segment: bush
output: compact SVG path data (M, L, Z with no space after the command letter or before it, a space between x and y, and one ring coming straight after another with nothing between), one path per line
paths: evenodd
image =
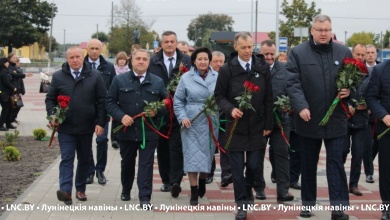
M8 161L16 161L21 159L21 154L20 152L16 147L12 146L8 146L3 150L4 154L4 159Z
M7 141L9 145L14 145L16 140L18 139L19 131L17 130L15 130L14 133L5 132L7 133L5 133L6 141Z
M47 133L46 130L42 129L43 128L38 128L33 130L33 135L35 140L40 140L45 137L46 137Z

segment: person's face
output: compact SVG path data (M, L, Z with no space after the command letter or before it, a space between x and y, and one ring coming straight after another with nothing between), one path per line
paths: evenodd
M174 54L176 50L177 42L175 35L172 34L172 35L163 36L161 44L161 46L163 50L166 55L172 55Z
M224 64L224 57L222 56L217 56L213 55L212 58L212 62L211 60L210 66L217 72L219 72L220 67Z
M9 62L5 62L7 63L4 63L4 65L7 69L9 66Z
M271 65L275 62L276 56L276 48L274 44L271 46L269 46L265 44L261 47L260 53L265 56L265 59L268 64Z
M100 41L96 40L91 40L88 44L87 52L90 59L95 61L96 60L98 59L101 53L102 49L102 45Z
M149 57L147 53L142 51L139 51L135 54L133 54L132 61L132 63L133 71L137 73L141 74L145 73L148 68L149 64Z
M287 56L279 56L278 60L279 62L283 62L286 63L287 61Z
M317 23L316 21L311 29L311 33L315 42L319 44L326 44L330 41L332 34L332 30L331 23L328 21L321 22L317 21Z
M238 52L238 56L241 57L239 58L246 62L250 60L252 53L253 49L253 45L252 38L248 36L246 40L245 40L241 37L238 38L236 43L234 45L235 50Z
M194 63L196 67L199 71L199 72L204 73L206 72L209 66L210 62L209 57L208 59L208 54L204 52L200 52L202 53L198 53L194 62Z
M178 45L177 43L177 47L183 54L187 54L188 55L189 53L189 49L188 45L184 45L179 43Z
M117 62L118 66L122 67L126 65L126 61L128 60L123 59L119 59Z
M11 62L16 63L17 62L17 58L16 54L14 55L10 58L10 60Z
M368 63L372 63L375 62L375 61L377 57L377 53L376 48L372 47L368 47L370 48L367 48L367 53L366 60Z
M73 49L68 50L66 59L71 69L78 70L82 67L84 59L83 56L82 50L80 49L75 48Z
M354 49L352 53L353 57L356 59L361 61L362 62L366 61L365 60L365 59L367 52L366 48L360 45L357 45Z

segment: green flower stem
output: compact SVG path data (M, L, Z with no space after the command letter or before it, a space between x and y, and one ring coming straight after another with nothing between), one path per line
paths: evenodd
M378 134L377 140L381 139L389 130L390 132L390 127L388 128L383 132L379 135Z
M333 102L326 113L326 114L319 124L321 126L325 126L328 122L335 109L337 105L340 101L340 99L338 95L333 101Z
M192 119L190 121L191 124L206 111L206 107L204 108ZM187 128L184 126L182 126L180 130L180 134L181 133Z
M231 128L229 132L228 139L225 146L225 149L228 150L230 146L233 134L237 125L239 118L236 118L231 126Z

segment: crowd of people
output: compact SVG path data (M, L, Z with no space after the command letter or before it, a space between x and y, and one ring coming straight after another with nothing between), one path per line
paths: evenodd
M200 198L207 194L206 185L214 180L215 153L220 152L221 188L233 183L235 201L238 208L236 220L247 219L246 207L254 203L254 199L265 200L264 160L267 146L272 167L271 181L276 184L278 202L282 203L294 200L294 196L289 193L289 188L301 190L302 207L301 217L308 218L312 216L311 207L316 205L317 195L317 166L323 142L326 149L326 166L330 205L340 207L349 207L349 193L358 196L362 195L358 188L362 160L365 165L366 182L373 183L373 158L379 150L379 186L383 204L390 204L390 166L386 160L390 133L375 142L370 132L377 134L390 127L389 80L385 73L389 72L389 61L377 65L374 46L361 44L354 46L352 52L343 45L331 41L332 20L326 15L317 15L313 20L309 40L293 48L288 54L277 54L275 43L269 40L262 42L259 54L253 52L253 41L250 32L238 32L234 38L234 51L226 59L223 53L203 47L196 48L190 55L188 44L178 40L175 31L165 31L159 40L161 48L152 55L138 45L133 45L130 57L124 51L117 54L115 64L110 63L101 55L102 43L96 39L88 41L86 57L78 46L67 48L66 60L61 69L54 73L45 101L48 115L54 115L58 95L70 96L69 109L66 114L66 120L59 126L58 135L61 152L60 175L60 188L57 192L57 199L68 205L72 204L73 172L73 163L76 151L78 160L75 180L76 198L81 201L87 201L86 184L93 184L95 174L100 185L108 183L104 174L107 161L108 131L111 116L112 128L123 125L119 132L110 134L112 147L120 149L121 165L122 201L129 201L135 177L136 158L139 154L137 182L140 205L151 208L154 154L157 150L158 169L162 182L161 191L170 193L176 199L182 191L181 184L184 175L188 175L190 187L190 205L198 205ZM354 90L347 88L336 88L336 78L345 58L353 57L365 62L370 72ZM24 93L21 88L13 84L7 58L0 58L1 89L9 93ZM336 96L344 100L352 117L348 118L339 104L325 126L318 125ZM247 82L260 90L252 93L246 107L241 106L240 99L247 90ZM273 104L282 96L289 97L293 109L276 109ZM9 128L12 120L9 107L3 99L1 103L6 116L1 115L1 122ZM215 99L218 110L212 114L208 111L197 116L205 107L205 102L211 97ZM161 101L171 103L171 108L145 110L146 104ZM349 186L344 165L348 151L352 152L350 180ZM349 219L342 209L331 212L331 219ZM93 132L97 135L96 164L93 158L92 147ZM351 101L365 96L367 103L357 104ZM382 219L390 219L390 211L385 209ZM178 84L171 87L176 79Z

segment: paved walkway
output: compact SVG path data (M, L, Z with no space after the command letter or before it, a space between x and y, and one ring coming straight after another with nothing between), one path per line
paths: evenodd
M135 219L178 220L225 220L234 219L235 214L234 197L232 184L226 188L220 188L220 168L217 164L216 176L213 183L207 185L207 191L205 197L199 200L200 205L196 207L203 210L183 210L195 207L189 206L189 198L190 190L188 178L184 178L182 184L183 191L177 199L172 198L169 193L160 192L161 182L158 171L157 162L155 158L152 203L156 209L152 211L144 211L137 209L138 199L138 190L135 182L131 195L132 199L127 203L120 200L121 187L120 180L120 158L119 151L109 147L108 154L108 162L105 174L108 180L105 186L98 185L96 178L92 185L87 185L88 202L78 202L74 197L72 206L66 206L56 198L56 192L59 188L58 177L59 158L19 197L13 205L0 208L8 210L0 218L0 220L36 220L53 219L57 220L80 219ZM297 208L300 204L300 191L292 189L290 191L297 199L280 206L276 201L276 184L271 183L269 176L271 170L267 154L265 164L266 191L267 199L262 201L256 200L256 210L248 212L248 220L261 219L300 219ZM44 128L46 124L44 105L45 94L38 93L39 85L39 74L25 79L27 93L24 99L25 106L22 110L18 119L22 122L18 128L22 135L27 136L32 135L32 130L39 127ZM378 190L378 177L373 184L366 183L363 173L359 187L364 194L360 198L351 194L350 199L354 211L347 211L351 219L380 219L381 211L369 211L369 207L376 209L381 202ZM325 153L322 149L318 170L318 207L324 209L329 206L325 167ZM330 219L330 211L318 210L311 219ZM378 173L377 161L375 161L375 172L376 178ZM290 208L286 212L279 210L279 207ZM349 173L350 158L348 158L347 170ZM219 165L219 155L217 159Z

